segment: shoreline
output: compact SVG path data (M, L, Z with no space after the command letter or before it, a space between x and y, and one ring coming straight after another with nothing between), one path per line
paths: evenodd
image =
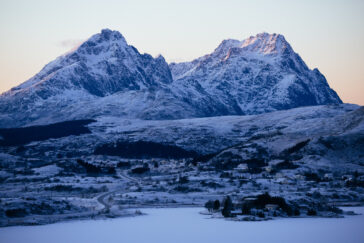
M120 214L110 214L104 213L94 214L89 216L65 215L64 214L64 218L52 218L51 219L52 215L45 216L51 218L47 221L38 221L35 223L30 222L26 223L12 224L8 225L0 226L0 228L16 227L23 226L41 226L55 224L60 223L64 223L82 221L87 221L89 220L94 221L111 219L130 218L134 217L145 216L149 214L142 211L144 209L150 210L148 209L179 209L196 208L200 208L204 210L198 213L205 216L210 216L209 219L217 219L219 220L224 219L229 221L242 222L255 222L272 221L282 219L298 219L321 218L335 218L339 219L344 218L347 216L357 216L361 214L351 210L349 211L344 209L351 208L364 208L364 205L357 202L354 206L351 204L347 206L339 206L343 211L343 213L336 216L325 216L321 215L313 216L300 216L274 217L262 219L257 218L253 220L244 220L240 217L239 219L233 217L231 218L225 218L219 213L211 213L207 211L202 205L187 204L173 205L160 205L156 206L146 205L141 205L137 207L123 208ZM244 216L249 217L249 214Z

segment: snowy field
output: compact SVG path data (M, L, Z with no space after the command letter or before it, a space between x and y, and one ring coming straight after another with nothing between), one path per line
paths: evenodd
M364 207L346 208L344 210L352 210L362 215L356 216L347 216L343 218L297 218L283 219L261 222L235 222L222 219L210 219L198 213L202 208L146 209L142 210L149 215L139 217L102 220L77 221L40 226L20 226L0 228L0 243L11 243L29 243L33 242L40 243L58 242L77 243L84 242L93 243L106 242L110 243L115 242L131 243L146 242L166 243L205 242L212 243L231 242L242 242L299 243L326 243L364 243Z

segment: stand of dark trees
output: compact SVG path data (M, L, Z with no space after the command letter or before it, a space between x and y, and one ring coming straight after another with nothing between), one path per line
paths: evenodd
M119 141L115 143L109 143L100 145L95 148L94 154L107 155L116 156L120 156L124 158L169 158L178 159L185 158L194 158L199 156L198 152L193 151L189 151L174 145L168 145L159 143L144 141L131 142L125 141Z
M47 125L37 126L33 126L18 128L12 128L0 129L0 135L3 139L0 139L0 146L14 146L26 144L33 141L41 141L46 140L52 138L59 138L68 136L73 135L77 135L86 134L92 132L85 126L96 121L94 120L76 120L74 121L68 121Z

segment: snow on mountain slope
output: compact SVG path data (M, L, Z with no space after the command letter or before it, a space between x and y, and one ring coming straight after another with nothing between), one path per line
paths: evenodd
M102 117L95 123L90 124L89 127L95 137L94 144L115 144L119 141L147 141L177 146L186 150L195 151L201 154L216 154L210 162L219 164L231 158L239 157L243 160L256 159L262 159L267 162L275 159L293 161L301 164L305 167L313 169L322 168L330 171L361 170L364 163L364 108L354 105L343 104L309 107L304 107L256 115L240 116L222 116L218 117L186 119L169 121L153 121L133 120L110 117Z
M52 84L52 88L67 89L83 89L96 96L103 96L127 89L128 90L138 90L152 86L156 86L173 82L170 73L162 56L154 59L148 54L140 54L134 46L129 46L122 35L118 32L105 29L101 33L95 35L90 38L74 51L58 58L44 67L39 73L29 80L9 92L11 93L24 92L24 90L35 89L39 86ZM68 78L68 83L63 80Z
M155 118L168 118L168 114L164 117L162 105L168 110L168 106L175 103L175 107L180 107L178 100L174 98L168 86L173 81L167 64L162 56L154 58L147 54L140 54L136 48L127 44L123 36L119 32L106 29L100 33L93 36L85 42L76 50L58 58L47 65L36 76L0 96L0 126L5 127L36 123L48 123L76 118L89 117L105 114L125 115L131 117L147 118L151 116ZM150 111L154 108L163 112ZM178 113L178 109L172 112Z
M298 108L255 115L239 116L226 116L173 120L147 120L123 118L119 116L104 116L96 118L96 122L87 125L91 133L41 141L35 141L25 145L25 156L40 156L39 160L43 158L41 154L46 151L47 160L56 159L59 154L68 158L94 158L98 156L111 156L110 160L114 161L119 159L113 155L103 154L95 154L96 147L105 145L112 147L117 146L118 142L131 143L141 141L173 146L202 155L215 154L217 160L226 153L240 156L244 160L262 158L266 161L278 158L301 162L312 167L324 167L337 169L344 168L354 170L364 165L364 108L356 105L340 104ZM20 155L24 152L15 152L14 148L0 147L0 152ZM302 142L306 142L304 147L298 151L285 153ZM142 158L144 154L138 154Z
M212 53L199 58L191 62L179 63L172 63L170 66L174 80L173 87L192 94L196 88L196 81L200 85L199 90L207 95L213 96L226 106L230 114L254 114L302 106L326 104L338 104L342 101L329 86L324 77L317 69L310 70L299 56L291 47L282 35L262 33L242 41L234 40L224 40Z
M224 40L214 52L190 62L168 65L162 56L154 58L147 54L140 54L136 48L128 44L119 32L106 29L90 38L74 51L64 55L51 62L32 78L0 96L0 127L12 127L50 123L75 119L88 119L103 116L118 116L126 118L151 119L174 119L228 115L254 114L302 106L341 103L340 99L328 85L323 75L316 69L311 72L281 35L263 33L243 41L231 40Z
M285 145L280 144L277 149L283 150L291 144L309 138L318 138L329 135L342 135L353 131L364 134L364 130L360 128L364 122L364 112L363 108L356 105L344 104L340 105L332 105L296 108L288 110L278 111L256 115L238 116L224 116L204 118L199 118L175 120L157 120L151 121L128 119L110 116L97 118L97 122L88 125L94 135L97 136L99 141L106 141L110 142L119 140L136 141L147 141L177 145L185 149L196 151L203 154L212 153L233 145L257 138L262 139L264 143L272 142L272 146L275 146L272 137L281 138L285 141Z

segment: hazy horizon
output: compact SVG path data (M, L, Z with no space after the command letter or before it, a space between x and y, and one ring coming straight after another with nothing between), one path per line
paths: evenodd
M142 53L148 53L154 56L162 54L168 62L177 61L188 61L211 52L226 38L242 40L262 32L282 34L311 69L317 67L326 78L331 88L335 90L344 102L364 105L364 71L362 67L364 62L364 2L355 0L347 1L313 1L297 2L280 0L272 2L264 0L256 1L162 1L87 1L31 1L20 0L16 1L0 1L0 30L4 37L0 39L0 64L2 68L0 75L0 93L20 84L38 73L46 64L65 53L104 28L120 31L129 43L134 46Z

